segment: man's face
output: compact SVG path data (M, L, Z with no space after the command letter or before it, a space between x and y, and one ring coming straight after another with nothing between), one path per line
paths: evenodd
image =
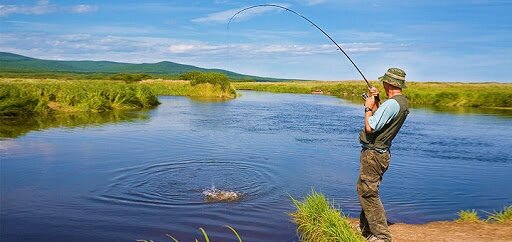
M390 84L386 83L388 82L383 82L383 86L386 92L386 96L388 92L390 87Z

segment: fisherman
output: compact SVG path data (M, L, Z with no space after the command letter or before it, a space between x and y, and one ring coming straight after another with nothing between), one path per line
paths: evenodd
M358 196L362 210L360 214L360 228L363 236L370 241L393 241L388 226L385 211L379 196L379 188L384 174L388 168L391 156L390 149L392 141L399 131L409 112L407 99L402 93L402 89L405 88L405 72L398 68L390 68L379 80L383 82L383 86L386 92L388 99L380 105L376 100L379 96L379 92L376 87L371 87L369 96L365 101L365 112L364 127L360 134L360 142L362 145L362 149L360 157L360 175L357 184L357 188Z

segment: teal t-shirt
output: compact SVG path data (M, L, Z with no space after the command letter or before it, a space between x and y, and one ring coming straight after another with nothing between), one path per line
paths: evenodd
M380 131L383 127L383 126L390 122L392 119L396 117L399 112L400 108L399 104L396 100L392 99L389 99L382 103L374 114L368 120L369 124L372 129L373 132Z

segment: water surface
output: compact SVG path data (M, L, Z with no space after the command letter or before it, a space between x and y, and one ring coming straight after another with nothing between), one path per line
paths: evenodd
M314 188L324 193L349 215L357 216L360 211L354 187L358 176L360 147L357 141L358 131L362 128L363 107L328 96L243 92L241 97L231 101L217 102L194 100L184 97L160 97L161 105L156 109L140 112L133 118L109 119L92 126L67 127L62 125L44 126L53 128L22 133L0 141L1 241L35 240L40 241L130 241L138 239L173 241L164 234L170 234L183 242L203 237L197 228L203 227L214 241L235 240L234 236L224 225L234 226L245 241L296 241L295 227L286 213L293 211L289 196L301 198ZM512 157L509 152L512 145L512 119L507 115L469 114L463 115L420 109L413 109L401 132L394 141L391 164L381 187L381 196L391 222L423 223L436 220L453 220L460 209L497 210L512 202ZM243 193L242 200L231 203L206 203L201 192L211 186Z

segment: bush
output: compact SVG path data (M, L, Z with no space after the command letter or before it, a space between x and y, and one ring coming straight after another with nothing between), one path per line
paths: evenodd
M229 79L225 74L216 72L208 72L204 73L198 72L189 72L181 75L180 77L185 80L190 80L190 84L193 86L198 85L198 84L209 83L213 85L219 85L223 91L228 91L231 87L231 85Z
M153 78L149 75L145 74L134 74L120 73L118 74L113 75L109 78L112 80L119 80L124 81L128 83L138 82L143 80Z
M180 75L179 74L179 79L184 80L194 80L198 78L202 73L197 71L193 71L191 72L187 72Z

